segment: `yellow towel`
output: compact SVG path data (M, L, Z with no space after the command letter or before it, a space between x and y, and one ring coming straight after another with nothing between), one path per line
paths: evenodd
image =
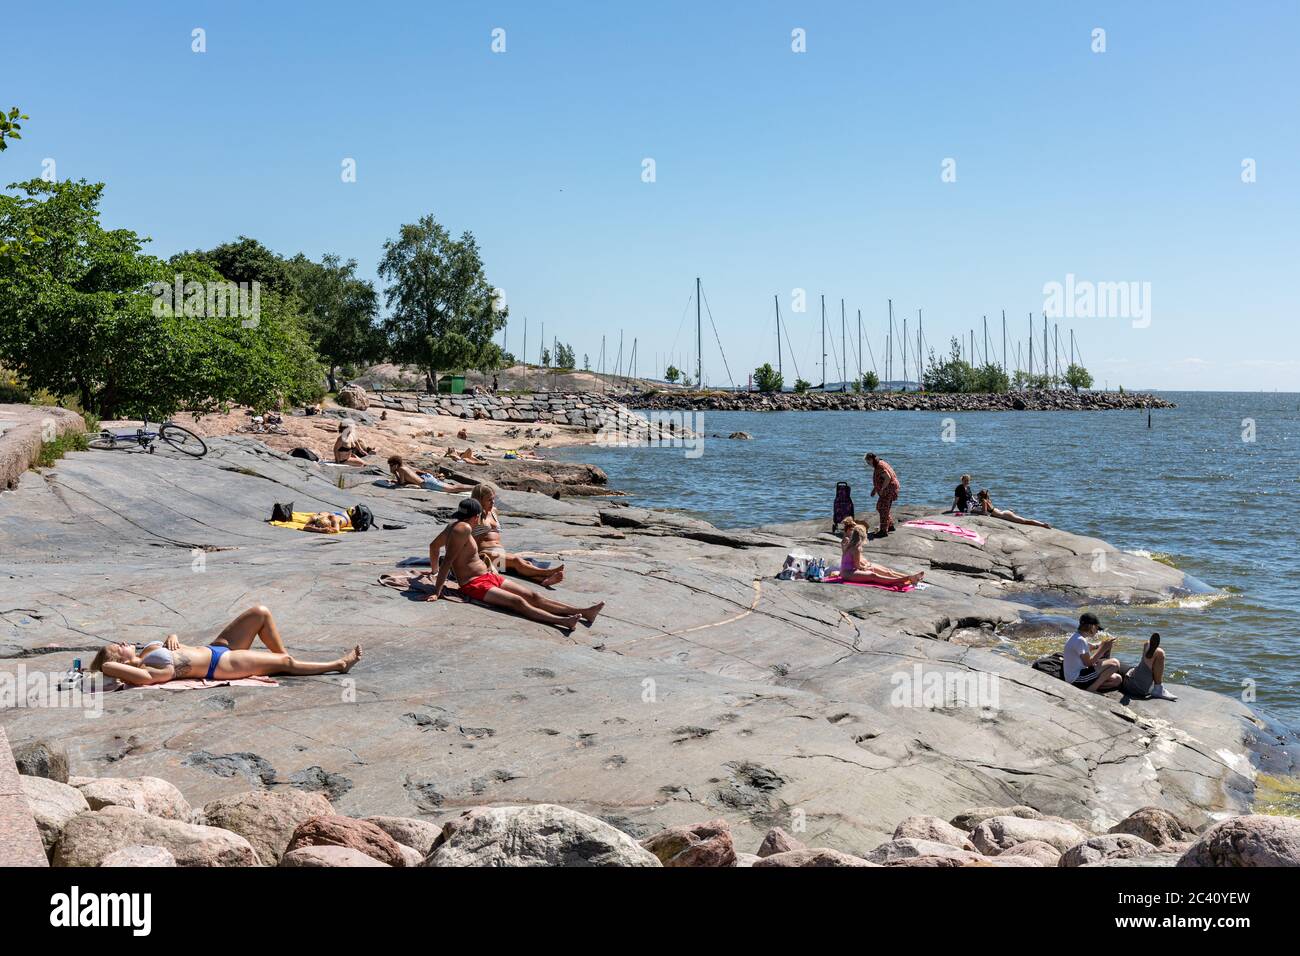
M297 530L303 530L308 522L314 515L321 512L293 512L291 521L273 521L269 522L272 526ZM343 528L341 532L350 532L354 530L350 525L350 518L349 520L349 526Z

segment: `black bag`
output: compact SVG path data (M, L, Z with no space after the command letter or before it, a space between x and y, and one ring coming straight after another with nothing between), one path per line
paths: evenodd
M293 502L288 503L275 503L273 506L271 520L279 522L291 522L293 519Z
M1034 662L1031 666L1035 669L1058 679L1064 680L1064 662L1062 653L1053 653Z
M359 504L348 511L348 513L353 530L359 532L369 530L374 524L374 518L373 514L369 508L363 504Z
M289 453L291 457L296 457L312 461L319 461L320 457L316 452L304 447L296 447Z

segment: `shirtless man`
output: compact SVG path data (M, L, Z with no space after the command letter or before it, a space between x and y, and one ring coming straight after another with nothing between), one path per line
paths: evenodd
M442 596L449 572L454 571L460 592L463 596L514 612L530 620L555 626L564 630L573 630L581 620L590 626L604 607L604 602L580 609L551 599L522 584L492 572L479 553L473 531L482 519L483 509L479 502L471 498L459 502L454 523L430 545L430 564L437 573L435 592L427 600L434 601ZM446 561L441 561L442 541L446 542Z

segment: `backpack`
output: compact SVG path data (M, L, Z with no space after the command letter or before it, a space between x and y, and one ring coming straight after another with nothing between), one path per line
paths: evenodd
M313 461L319 461L320 457L316 452L304 447L296 447L289 452L290 456Z
M855 515L854 505L851 496L850 484L842 481L836 483L836 491L833 509L833 520L832 533L844 519Z
M373 514L369 508L363 504L359 504L348 510L348 514L353 530L359 532L369 530L374 524L374 518Z
M1064 666L1063 655L1058 652L1036 660L1031 666L1035 669L1058 679L1064 680Z
M806 576L809 566L814 560L812 555L796 551L790 551L785 559L782 570L777 574L777 578L784 580L795 580L802 579Z
M271 521L280 522L291 522L293 519L293 502L288 503L277 503L273 504Z

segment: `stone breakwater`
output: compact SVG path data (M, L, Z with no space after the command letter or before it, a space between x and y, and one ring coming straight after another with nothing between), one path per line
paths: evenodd
M726 817L669 826L640 839L597 817L560 805L473 806L437 825L427 818L387 815L351 816L338 812L327 794L306 786L241 791L193 807L179 789L160 777L89 777L68 775L68 756L59 746L35 741L19 751L19 786L50 864L63 867L225 867L274 866L287 868L556 866L639 867L1031 867L1213 867L1300 866L1300 820L1249 814L1196 829L1167 809L1145 805L1104 830L1087 821L1046 815L1027 805L965 807L949 818L914 813L898 822L889 838L859 855L809 843L780 826L770 826L750 853L740 849ZM24 865L43 865L39 849ZM796 821L789 826L802 836L804 828Z
M401 391L371 390L368 394L370 407L467 419L489 419L494 421L533 424L558 424L598 431L612 418L628 415L626 407L611 397L597 393L537 393L513 395L472 394L448 395Z
M959 394L913 392L876 392L872 393L820 392L765 394L757 392L702 392L668 391L617 394L615 398L629 407L640 410L779 411L935 411L965 412L988 411L1078 411L1177 407L1172 403L1147 393L1085 392L1039 390L1003 393Z

